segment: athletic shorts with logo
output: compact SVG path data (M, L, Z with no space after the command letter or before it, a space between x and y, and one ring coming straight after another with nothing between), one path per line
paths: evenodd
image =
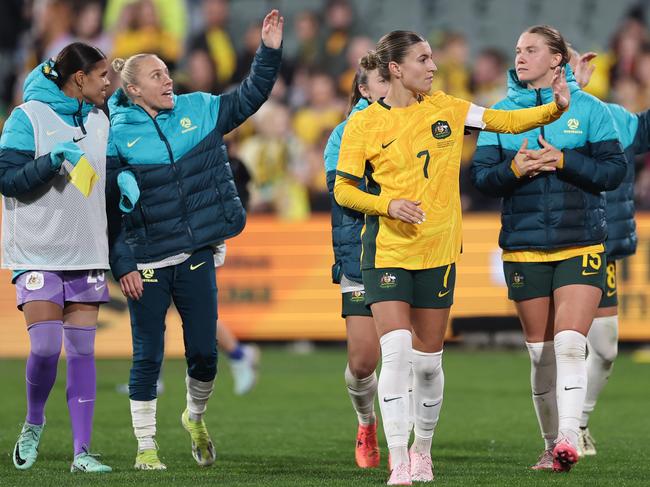
M607 259L607 263L605 281L605 285L599 308L615 307L618 305L617 284L617 270L616 261Z
M64 307L66 303L74 302L87 303L105 303L109 301L108 287L103 270L84 270L80 271L28 271L18 276L15 282L17 297L17 306L20 311L25 303L33 301L48 301Z
M453 303L456 273L454 263L447 265L430 269L416 270L409 270L401 268L380 268L361 270L366 293L365 304L369 306L374 303L388 301L402 301L408 303L415 308L449 308Z
M372 317L372 313L368 306L365 303L365 291L361 290L342 293L342 317L345 318L349 316L357 316Z
M521 301L541 297L551 296L555 290L563 286L580 284L593 286L603 290L605 285L606 258L604 253L588 254L558 261L548 262L511 262L507 261L503 262L505 279L508 287L508 298L515 301Z

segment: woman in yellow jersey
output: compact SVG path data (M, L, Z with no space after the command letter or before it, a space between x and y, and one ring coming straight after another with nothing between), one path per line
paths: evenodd
M606 264L603 243L607 235L604 192L617 188L626 173L626 163L611 114L602 102L580 90L568 65L566 75L572 98L571 106L557 122L524 134L500 136L481 134L472 167L472 180L481 191L503 198L502 225L499 243L503 250L504 270L510 299L514 300L521 321L531 360L531 381L534 403L546 448L532 469L566 471L579 459L576 449L580 416L585 398L587 378L585 355L586 337L601 298ZM548 26L535 26L522 33L516 46L515 69L510 71L508 96L494 107L511 110L537 105L552 99L552 77L558 66L566 66L569 56L566 43L558 31ZM527 167L534 161L545 163L541 168Z
M338 163L334 193L338 204L367 214L362 241L362 272L366 303L370 305L380 339L382 363L378 392L384 427L391 456L392 470L388 485L410 485L411 481L429 481L433 479L430 450L433 431L438 419L443 394L442 347L455 281L455 264L461 249L461 213L459 193L459 168L465 126L499 132L521 132L556 120L568 106L570 95L563 74L559 68L554 78L555 101L541 107L511 112L485 109L439 92L428 96L436 69L429 44L418 34L406 31L395 31L383 36L372 56L384 78L391 82L387 96L350 118L344 132ZM408 453L408 376L411 356L414 370L415 442ZM365 176L368 192L361 191L357 186ZM540 171L543 161L532 161L529 166Z

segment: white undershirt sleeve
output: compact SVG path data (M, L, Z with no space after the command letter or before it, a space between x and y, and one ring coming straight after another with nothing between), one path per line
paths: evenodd
M465 122L465 126L473 128L484 129L486 126L485 122L483 122L483 115L486 109L483 107L471 103Z

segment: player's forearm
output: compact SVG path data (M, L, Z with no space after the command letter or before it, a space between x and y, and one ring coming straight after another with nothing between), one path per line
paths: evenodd
M483 115L483 121L486 125L485 130L500 133L521 133L552 122L560 118L564 111L559 108L555 102L552 102L547 104L530 108L515 110L506 110L486 109Z
M335 182L334 189L334 195L336 200L339 205L370 215L375 215L388 216L388 209L391 199L385 196L380 196L372 195L357 188L357 182L337 175Z

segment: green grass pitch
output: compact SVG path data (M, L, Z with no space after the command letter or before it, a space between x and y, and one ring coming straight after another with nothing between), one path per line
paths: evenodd
M170 359L164 367L165 391L158 401L158 439L161 457L168 467L167 472L137 472L132 469L136 446L132 433L127 398L115 392L115 386L128 378L128 360L103 360L98 362L98 390L93 447L115 471L103 477L69 473L71 438L65 398L65 364L61 361L58 380L46 410L48 421L41 444L39 460L31 470L22 473L14 469L10 454L24 416L24 361L0 361L0 486L66 486L70 485L161 486L375 486L384 485L387 477L385 444L382 436L382 468L368 471L355 468L353 454L356 420L343 384L345 357L343 349L328 349L298 356L277 347L263 350L261 382L249 396L235 398L226 360L220 367L218 385L210 403L206 419L218 452L217 462L210 468L198 468L191 457L189 439L179 422L184 403L184 362ZM432 448L437 486L529 486L538 485L607 486L650 485L650 365L634 364L628 355L622 353L590 423L598 448L598 456L582 460L569 475L527 470L543 448L530 398L528 357L524 352L469 352L449 347L444 356L446 381L444 405Z

